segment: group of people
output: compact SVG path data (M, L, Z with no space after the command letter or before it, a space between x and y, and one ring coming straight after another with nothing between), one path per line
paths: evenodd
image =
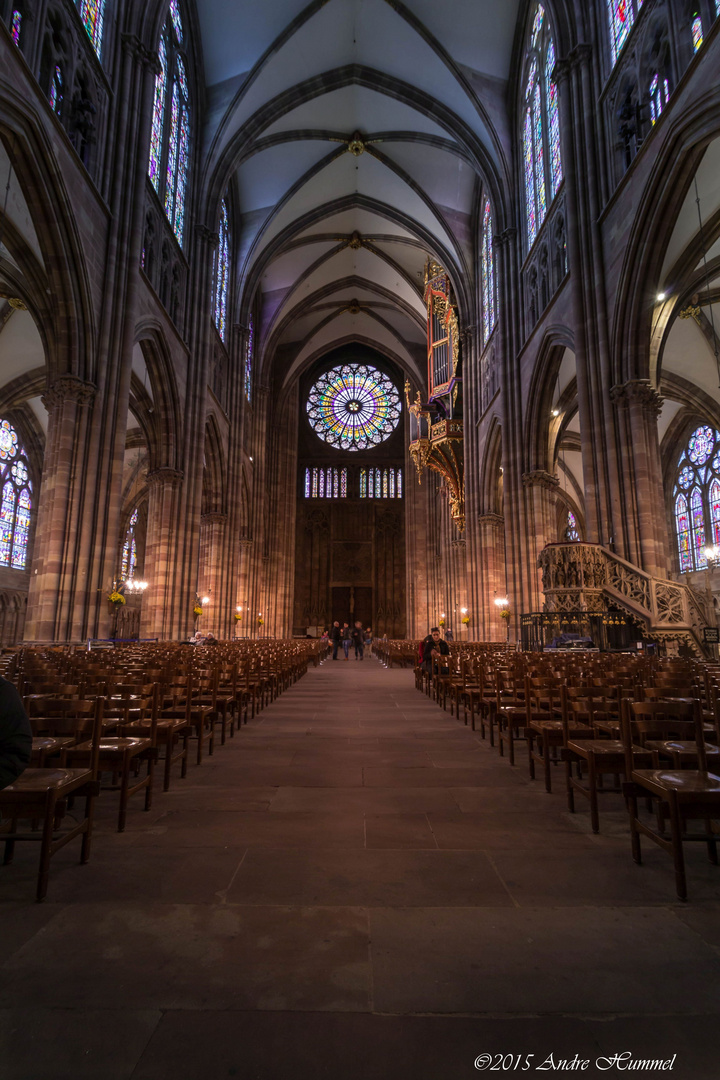
M335 621L329 635L333 648L332 660L337 660L340 646L344 649L345 660L349 660L349 652L351 644L354 648L355 660L363 660L365 645L370 646L372 639L371 627L363 630L361 621L356 621L352 629L346 621L341 628L339 621Z

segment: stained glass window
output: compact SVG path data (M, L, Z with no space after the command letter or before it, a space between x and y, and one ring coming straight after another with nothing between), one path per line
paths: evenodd
M675 512L676 527L678 542L681 573L693 570L693 557L690 542L690 530L687 501L685 495L681 494L676 498Z
M575 515L571 510L568 510L566 528L564 537L566 541L576 542L580 540L580 536Z
M705 553L706 542L720 546L720 432L707 425L701 425L693 432L679 458L677 475L673 493L680 571L684 572L707 568L707 559Z
M700 12L695 10L692 16L691 28L693 47L696 53L702 46L704 38L702 20Z
M137 565L137 552L136 529L138 518L138 511L136 507L130 518L123 545L121 568L121 576L124 581L133 581Z
M101 53L104 13L104 0L80 0L79 5L80 16L98 57Z
M254 346L254 322L252 314L249 319L245 352L245 370L244 375L245 393L247 401L251 402L252 386L253 358Z
M20 39L22 19L22 15L20 11L16 9L13 9L11 17L11 36L16 45L19 45Z
M710 497L710 510L711 530L712 544L720 547L720 481L716 477L711 484L709 493Z
M54 113L59 114L63 98L63 84L62 75L60 67L56 65L53 75L49 93L49 102Z
M156 190L159 190L160 166L165 107L165 97L167 77L167 51L164 37L161 37L158 52L160 71L156 74L151 135L151 143L148 173L151 181Z
M667 78L661 78L657 72L651 82L649 91L651 120L653 125L656 123L669 99L669 83Z
M612 63L614 65L625 43L634 23L636 16L642 5L643 0L608 0L608 10Z
M349 450L365 450L386 440L396 428L401 414L400 396L393 382L374 367L357 364L346 364L334 368L320 377L309 392L306 409L310 424L321 439L338 449Z
M360 498L381 499L402 499L402 468L388 468L360 469L359 490Z
M334 499L347 497L347 488L348 472L347 468L327 467L329 468L307 467L305 471L305 484L304 489L306 498L321 498Z
M549 22L542 6L538 5L533 22L526 61L528 74L525 83L525 95L523 119L523 158L528 246L531 247L545 218L549 204L556 195L563 177L560 142L560 123L557 87L552 78L556 62L556 55Z
M8 421L2 420L0 424L0 488L2 495L0 502L0 565L21 570L26 568L32 504L32 484L29 477L29 468L26 455L18 440L17 433Z
M486 198L483 215L483 222L481 270L483 301L483 321L484 343L488 341L496 323L495 284L494 253L493 246L493 224L490 201Z
M221 205L221 212L219 234L219 242L216 257L216 273L215 306L214 318L216 327L222 339L225 341L227 312L227 301L230 263L229 256L229 227L226 201L223 199Z
M557 86L552 80L552 74L556 64L554 45L551 38L547 47L545 69L546 106L547 110L550 188L551 200L555 196L562 180L562 167L560 147L560 129Z
M183 40L182 27L177 0L173 1L158 47L160 70L155 80L148 174L152 183L162 200L166 214L179 243L183 243L190 150L190 124L189 85L184 61L180 52Z

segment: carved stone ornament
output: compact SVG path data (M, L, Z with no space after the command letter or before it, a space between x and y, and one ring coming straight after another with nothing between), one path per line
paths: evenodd
M354 156L358 157L365 153L366 145L362 135L359 131L356 131L348 141L347 146L348 151Z
M48 411L65 401L75 401L80 405L90 404L94 399L96 392L96 388L94 384L82 380L75 376L67 375L61 377L50 387L46 391L41 398L43 404Z
M210 512L201 516L201 525L219 524L223 525L227 523L228 517L227 513L217 512Z
M522 483L525 488L529 488L538 486L555 492L559 487L560 482L558 478L549 473L544 470L533 470L522 475Z
M658 417L665 401L648 380L631 380L623 384L614 386L610 391L611 400L616 404L622 404L626 406L637 404L645 406Z
M169 467L161 467L148 473L147 480L149 486L161 486L166 485L174 487L179 486L184 477L183 472Z

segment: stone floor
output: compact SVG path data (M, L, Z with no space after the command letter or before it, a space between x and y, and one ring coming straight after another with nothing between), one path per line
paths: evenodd
M647 843L643 867L632 864L622 808L612 795L602 807L601 835L592 836L585 807L568 814L558 774L553 795L529 780L523 755L514 769L477 736L414 689L412 672L384 669L373 660L323 663L166 794L159 794L149 814L134 806L125 834L114 833L115 798L102 796L92 859L86 867L77 866L77 844L55 856L47 902L33 903L36 849L19 848L15 864L0 870L0 1080L367 1080L463 1080L483 1071L557 1073L560 1061L588 1061L585 1076L619 1076L639 1060L672 1060L672 1075L681 1080L716 1080L720 1073L717 1016L720 1008L720 873L698 848L688 852L690 903L676 902L670 858ZM610 1059L629 1052L620 1067Z

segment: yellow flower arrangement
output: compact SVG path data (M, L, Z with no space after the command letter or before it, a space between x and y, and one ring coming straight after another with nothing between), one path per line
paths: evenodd
M234 613L234 618L236 623L242 621L242 615L243 614L235 612L237 613Z
M264 625L264 620L261 616L257 616L257 625L260 626Z
M202 615L202 606L196 602L193 607L193 613L195 617Z
M500 617L507 621L508 620L510 619L510 613L509 609L505 608L500 612Z
M438 620L438 625L439 627L443 627L446 625L446 621L443 617Z
M469 625L470 621L469 615L468 617L467 615L462 618L462 624L466 626Z
M108 597L108 599L112 604L118 606L126 604L125 596L116 589L114 587Z

